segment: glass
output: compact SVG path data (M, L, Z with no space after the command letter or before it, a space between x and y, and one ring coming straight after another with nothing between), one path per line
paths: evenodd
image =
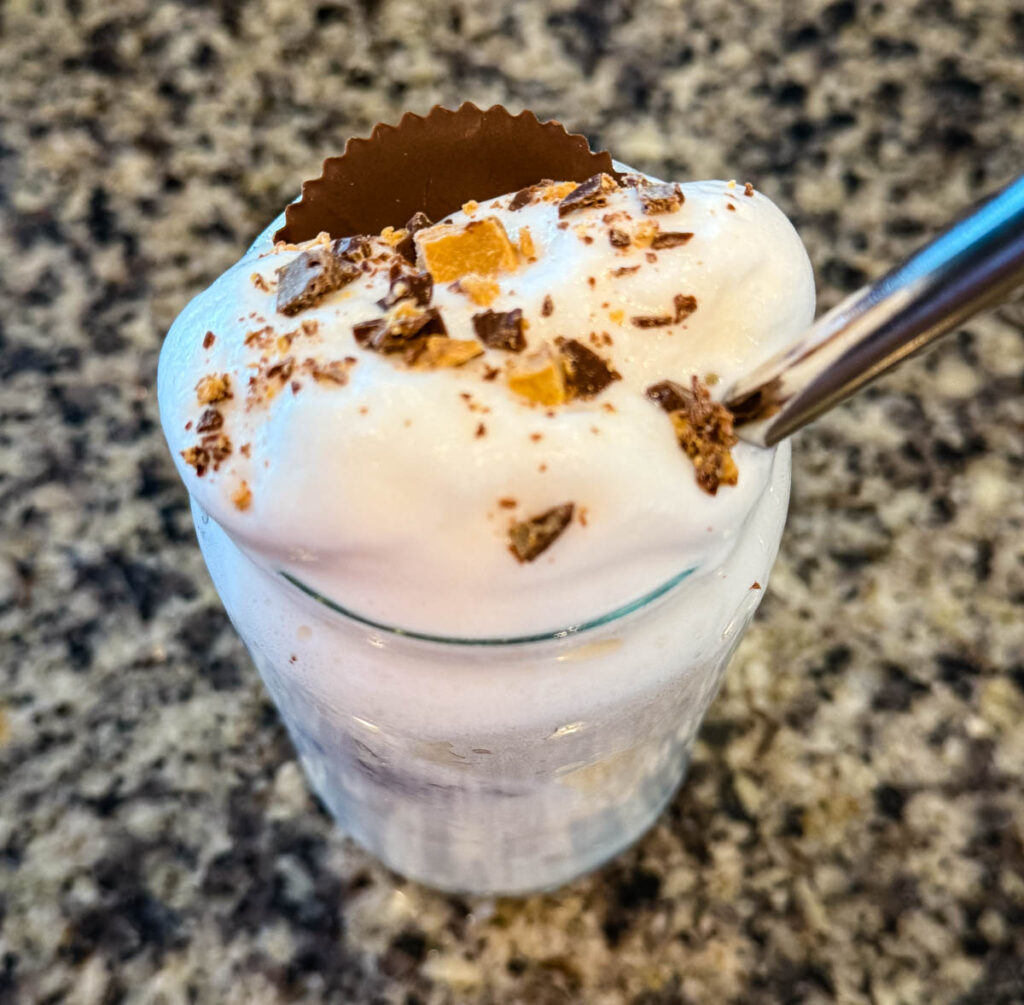
M437 888L458 892L515 894L553 888L599 865L639 837L655 821L683 778L701 720L719 687L728 661L759 603L783 530L789 491L789 446L776 448L770 482L724 559L714 567L686 570L634 603L588 624L532 639L445 639L413 635L360 620L241 550L196 504L192 505L198 536L211 576L291 735L312 786L345 831L395 871Z

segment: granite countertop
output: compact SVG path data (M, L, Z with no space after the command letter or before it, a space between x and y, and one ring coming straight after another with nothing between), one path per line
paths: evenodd
M768 596L702 732L689 780L654 831L610 866L554 895L522 901L456 900L395 879L339 835L309 794L283 730L209 582L192 533L186 499L160 437L153 384L160 339L185 301L221 272L346 137L436 102L503 102L561 118L625 160L664 176L749 178L793 215L814 260L825 306L909 250L954 212L1011 177L1024 161L1024 16L1011 4L925 0L917 4L740 2L380 2L21 0L0 7L0 262L0 390L0 1003L271 1002L658 1005L806 1003L1007 1005L1024 997L1024 308L1010 305L984 316L798 436L790 523Z

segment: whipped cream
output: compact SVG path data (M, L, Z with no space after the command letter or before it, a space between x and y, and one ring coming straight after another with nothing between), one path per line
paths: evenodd
M474 314L522 310L526 348L521 354L488 347L461 365L425 369L364 347L353 328L381 316L391 282L384 262L291 317L277 311L277 272L318 243L275 247L268 230L238 263L190 303L172 326L161 353L158 386L162 421L176 464L196 504L255 562L273 573L286 573L355 615L389 626L441 636L510 637L553 631L608 615L689 569L712 568L732 549L771 475L772 452L739 442L732 451L739 479L711 496L702 490L665 412L644 393L665 379L687 386L695 375L715 394L789 344L812 321L814 279L803 245L785 217L766 196L732 183L712 181L680 185L685 200L675 211L645 214L640 189L627 186L607 194L603 203L559 215L558 201L539 198L515 210L509 194L447 217L452 229L495 218L518 250L517 266L492 277L498 288L486 307L451 282L435 282L431 299L451 340L477 340ZM550 406L528 400L510 385L509 374L535 351L561 338L576 340L595 351L619 376L595 395ZM510 525L572 502L573 518L550 546L530 562L519 562L509 549ZM231 398L208 383L227 447L203 472L186 460L203 413L196 385L226 376ZM660 234L691 235L684 240L650 243L652 223ZM374 237L373 254L392 255L392 244Z

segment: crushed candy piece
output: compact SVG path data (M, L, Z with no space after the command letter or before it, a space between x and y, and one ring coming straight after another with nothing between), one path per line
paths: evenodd
M640 222L634 230L633 237L633 243L639 247L649 247L657 235L660 229L659 224L655 221L645 220Z
M231 499L236 508L242 511L246 510L250 507L252 499L252 492L247 482L243 480L235 489L232 494Z
M659 250L681 246L687 244L694 236L692 232L660 232L653 237L650 245L652 249Z
M216 431L222 428L224 423L223 415L215 408L211 407L207 407L200 416L195 428L197 433L207 433Z
M533 561L551 546L564 532L572 520L575 508L573 503L569 502L554 507L536 516L513 524L509 531L510 549L517 560L524 563Z
M357 362L355 358L350 356L340 360L334 360L323 363L317 362L312 359L304 360L303 367L317 383L330 383L343 386L348 382L350 371Z
M500 288L497 282L472 274L464 276L448 287L452 291L464 294L475 304L486 307L490 305L499 294Z
M558 209L559 216L564 216L576 210L586 207L604 206L607 202L607 196L619 188L617 182L609 175L602 173L593 176L577 186L561 199Z
M364 348L382 353L403 352L409 349L411 340L429 335L445 335L447 331L437 308L416 309L407 301L403 301L392 315L356 324L353 328L353 333L358 343Z
M744 183L744 195L748 197L753 197L755 193L754 186L749 182Z
M590 398L601 392L613 381L621 379L621 375L596 353L578 341L571 339L558 338L556 342L561 356L565 383L569 397Z
M693 375L690 391L673 381L663 381L647 388L646 395L669 414L678 442L695 466L697 484L708 494L715 495L722 484L733 485L738 482L738 471L730 449L739 441L733 429L733 414L724 405L712 401L708 388Z
M409 362L417 369L435 369L447 367L457 367L482 354L484 349L476 340L461 340L442 335L432 335L418 341L414 356L410 351Z
M211 348L215 341L216 337L212 331L207 331L203 339L202 346L205 350Z
M431 302L433 290L433 280L429 272L420 272L410 273L403 270L398 270L392 275L388 295L377 302L382 309L389 309L401 301L410 299L420 306L426 307Z
M217 375L208 375L201 378L196 384L197 399L200 404L211 404L230 399L232 395L230 377L227 373Z
M416 250L414 237L419 231L433 226L432 222L426 214L418 211L410 219L404 227L405 235L403 239L395 245L395 251L413 265L416 260Z
M279 276L276 305L278 312L291 316L318 303L328 294L352 282L359 274L358 263L367 257L371 251L368 239L362 236L337 239L329 246L319 245L302 252L286 266L278 270Z
M537 256L537 251L536 246L529 228L524 226L520 229L519 236L519 250L521 255L528 260L535 260Z
M450 282L471 273L483 276L492 276L502 272L514 271L518 266L518 257L499 218L491 216L471 221L463 227L442 224L420 231L416 236L416 242L425 265L435 282Z
M554 311L554 303L552 297L549 295L545 295L542 304L540 314L544 317L548 317L552 315Z
M676 294L673 299L674 307L674 322L679 323L684 320L697 309L697 300L695 296L691 295Z
M614 247L619 248L623 248L628 247L631 243L630 235L625 231L614 227L609 229L608 235L610 244Z
M564 374L560 361L548 345L544 346L520 359L516 367L508 376L508 386L516 394L534 403L548 406L562 404L567 400Z
M522 312L521 308L506 312L497 312L489 310L473 315L472 320L475 333L482 343L489 347L519 353L526 347Z
M674 212L681 208L685 200L684 195L679 184L655 183L650 183L640 187L639 192L644 214L657 214Z
M520 190L514 195L509 204L509 210L514 211L520 210L535 200L543 190L553 185L555 183L549 179L545 179L538 183Z

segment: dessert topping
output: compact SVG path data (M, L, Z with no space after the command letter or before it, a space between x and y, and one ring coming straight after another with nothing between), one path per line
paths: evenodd
M475 304L486 307L491 304L500 292L500 286L493 280L483 278L474 274L470 274L462 277L448 287L452 291L464 294Z
M534 403L551 406L564 403L567 399L564 374L560 360L546 343L538 349L522 358L508 377L508 386L515 393Z
M477 337L488 347L517 353L522 351L526 345L522 312L521 308L505 312L497 312L489 310L473 315L472 322Z
M406 360L417 369L434 369L460 366L483 353L483 347L476 340L464 340L454 339L444 335L431 335L423 339L418 339L408 351Z
M655 183L639 186L639 192L644 214L656 214L674 212L680 209L686 199L679 184Z
M554 305L552 297L549 295L545 295L542 304L540 313L544 317L548 317L552 315L554 311Z
M533 561L552 545L561 535L572 520L575 508L574 503L568 502L554 507L536 516L512 525L509 532L510 549L517 560L524 563Z
M437 308L418 309L407 301L403 301L386 317L358 323L352 329L357 342L364 348L383 353L403 352L410 349L413 340L431 335L446 335L446 328Z
M578 185L562 198L558 207L559 216L563 217L578 209L595 206L599 207L606 205L608 195L619 188L617 182L609 175L602 173L595 175Z
M653 249L658 250L677 247L684 245L690 241L694 235L692 232L661 232L653 236L650 247Z
M554 184L551 179L546 179L536 184L522 189L514 195L509 204L509 210L516 211L521 209L533 202L542 190Z
M578 341L570 339L559 338L555 341L561 354L565 383L570 397L590 398L599 393L615 380L621 379L621 375L596 353Z
M398 269L392 277L388 295L377 302L382 309L388 310L399 302L406 299L414 300L417 305L425 307L430 303L433 291L433 280L429 272L419 272L411 273Z
M441 224L420 231L415 237L423 261L435 282L449 282L471 273L481 276L492 276L501 272L514 271L518 265L517 254L500 220L493 216L471 221L463 227Z
M196 384L197 399L200 404L211 404L230 399L232 395L230 377L226 372L219 375L208 375L201 378Z
M358 236L335 240L329 247L321 245L304 250L286 266L278 270L279 276L276 305L277 311L289 316L315 305L328 294L353 281L359 274L358 263L369 256L370 246L367 237Z
M738 480L738 470L729 449L739 441L733 430L733 415L724 405L712 401L708 388L693 375L690 391L674 381L663 381L647 388L646 395L668 413L680 445L693 462L698 486L710 495L715 495L721 484L734 485Z
M395 246L395 251L411 263L415 263L416 255L414 236L417 232L432 226L432 222L424 212L416 212L406 224L404 237Z

